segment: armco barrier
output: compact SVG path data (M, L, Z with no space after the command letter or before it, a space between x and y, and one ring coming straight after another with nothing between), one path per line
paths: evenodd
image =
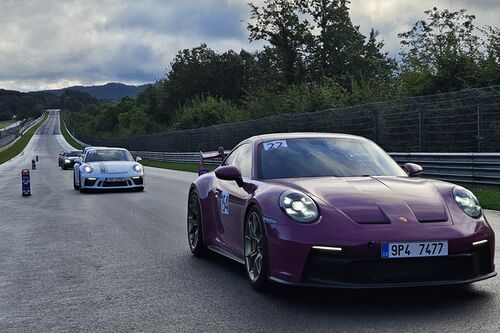
M500 153L391 153L392 158L401 165L407 162L418 163L424 168L423 175L429 178L434 178L448 181L465 183L488 184L500 185Z
M500 185L500 153L390 153L391 157L401 166L408 162L420 164L424 168L423 177L438 179L455 182ZM132 155L142 157L143 159L166 162L183 163L200 163L200 154L196 152L173 153L169 152L160 152L132 151ZM206 164L216 165L220 163L220 159L206 161Z

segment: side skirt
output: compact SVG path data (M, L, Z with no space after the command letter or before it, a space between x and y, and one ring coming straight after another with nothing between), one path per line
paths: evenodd
M213 245L207 245L208 248L212 251L224 256L237 262L244 265L245 264L244 260L241 259L223 249L217 246Z

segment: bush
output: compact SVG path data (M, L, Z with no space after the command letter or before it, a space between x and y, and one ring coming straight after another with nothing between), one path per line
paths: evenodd
M297 85L292 85L285 89L280 91L276 91L272 89L260 88L251 96L247 97L245 104L248 113L252 119L282 114L310 112L318 111L343 106L347 104L348 93L344 88L330 79L325 79L320 83L304 83Z
M190 129L209 126L224 123L240 121L248 119L244 114L244 112L231 102L220 98L210 96L205 98L196 97L190 102L178 109L173 121L173 129Z

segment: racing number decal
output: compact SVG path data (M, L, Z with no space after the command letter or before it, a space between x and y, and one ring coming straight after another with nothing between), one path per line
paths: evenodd
M263 146L265 151L274 149L285 148L287 147L287 143L286 140L279 140L275 141L271 141L263 143Z
M228 215L229 213L229 193L225 191L222 191L221 198L221 213L224 214Z

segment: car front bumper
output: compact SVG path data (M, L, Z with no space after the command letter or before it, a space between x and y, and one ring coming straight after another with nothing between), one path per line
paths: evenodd
M495 236L493 232L485 222L478 222L474 228L467 226L442 226L417 228L408 231L406 236L392 236L382 229L372 228L363 232L354 233L356 237L331 237L326 233L315 234L312 228L293 227L276 224L266 224L269 254L269 279L283 284L341 288L373 288L465 284L483 280L495 276L494 255ZM391 241L430 241L433 240L448 240L449 256L387 259L381 258L381 243ZM313 248L314 246L333 247L333 251L329 250ZM487 241L476 245L472 244L483 240Z
M115 175L111 176L107 175L105 176L87 176L82 179L81 188L91 190L102 190L125 189L136 189L145 187L144 180L144 175Z

